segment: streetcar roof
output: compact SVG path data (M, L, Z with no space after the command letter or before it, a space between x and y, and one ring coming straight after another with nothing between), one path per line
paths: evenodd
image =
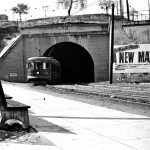
M59 61L51 57L30 57L30 59L29 57L27 61L29 62L30 61L42 61L40 62L45 61L52 62L59 63Z

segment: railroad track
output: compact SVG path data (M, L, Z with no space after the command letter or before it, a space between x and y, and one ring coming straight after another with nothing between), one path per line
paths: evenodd
M101 96L106 97L107 97L114 100L121 101L129 103L134 103L150 105L150 88L146 87L147 88L135 87L127 87L104 85L95 85L97 86L91 85L60 85L56 86L53 86L59 90L67 90L68 92L75 93L75 92L78 93L93 95Z

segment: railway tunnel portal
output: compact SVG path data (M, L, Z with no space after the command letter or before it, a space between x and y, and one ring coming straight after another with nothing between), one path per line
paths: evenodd
M61 65L61 82L64 83L81 83L94 82L94 63L91 56L90 55L86 50L86 49L79 45L75 43L71 42L62 42L57 44L56 44L49 48L48 49L44 54L43 56L52 57L60 61Z
M8 49L1 58L0 63L0 78L8 81L23 82L27 82L27 72L26 65L28 58L33 57L46 56L50 56L60 61L62 68L62 83L73 83L82 82L86 83L90 82L109 81L109 23L108 25L109 16L102 14L88 14L90 15L69 16L65 16L45 18L30 20L26 21L21 26L21 33L19 37Z

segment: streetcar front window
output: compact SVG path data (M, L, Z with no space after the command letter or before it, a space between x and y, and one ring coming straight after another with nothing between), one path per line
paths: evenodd
M43 69L43 63L41 62L36 62L35 65L35 69L41 69L39 70Z
M44 62L43 65L43 69L45 70L49 68L49 63Z
M34 68L34 63L33 62L29 62L28 65L28 69L29 69L33 70Z
M46 63L44 61L43 66L44 71L46 68Z
M46 68L49 68L49 63L46 63Z

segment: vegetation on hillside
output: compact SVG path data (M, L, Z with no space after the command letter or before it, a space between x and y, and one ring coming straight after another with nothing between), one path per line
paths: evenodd
M17 36L15 35L19 33L18 24L13 22L3 22L1 23L0 24L0 53L2 49L6 46L8 41L12 39L12 38Z

